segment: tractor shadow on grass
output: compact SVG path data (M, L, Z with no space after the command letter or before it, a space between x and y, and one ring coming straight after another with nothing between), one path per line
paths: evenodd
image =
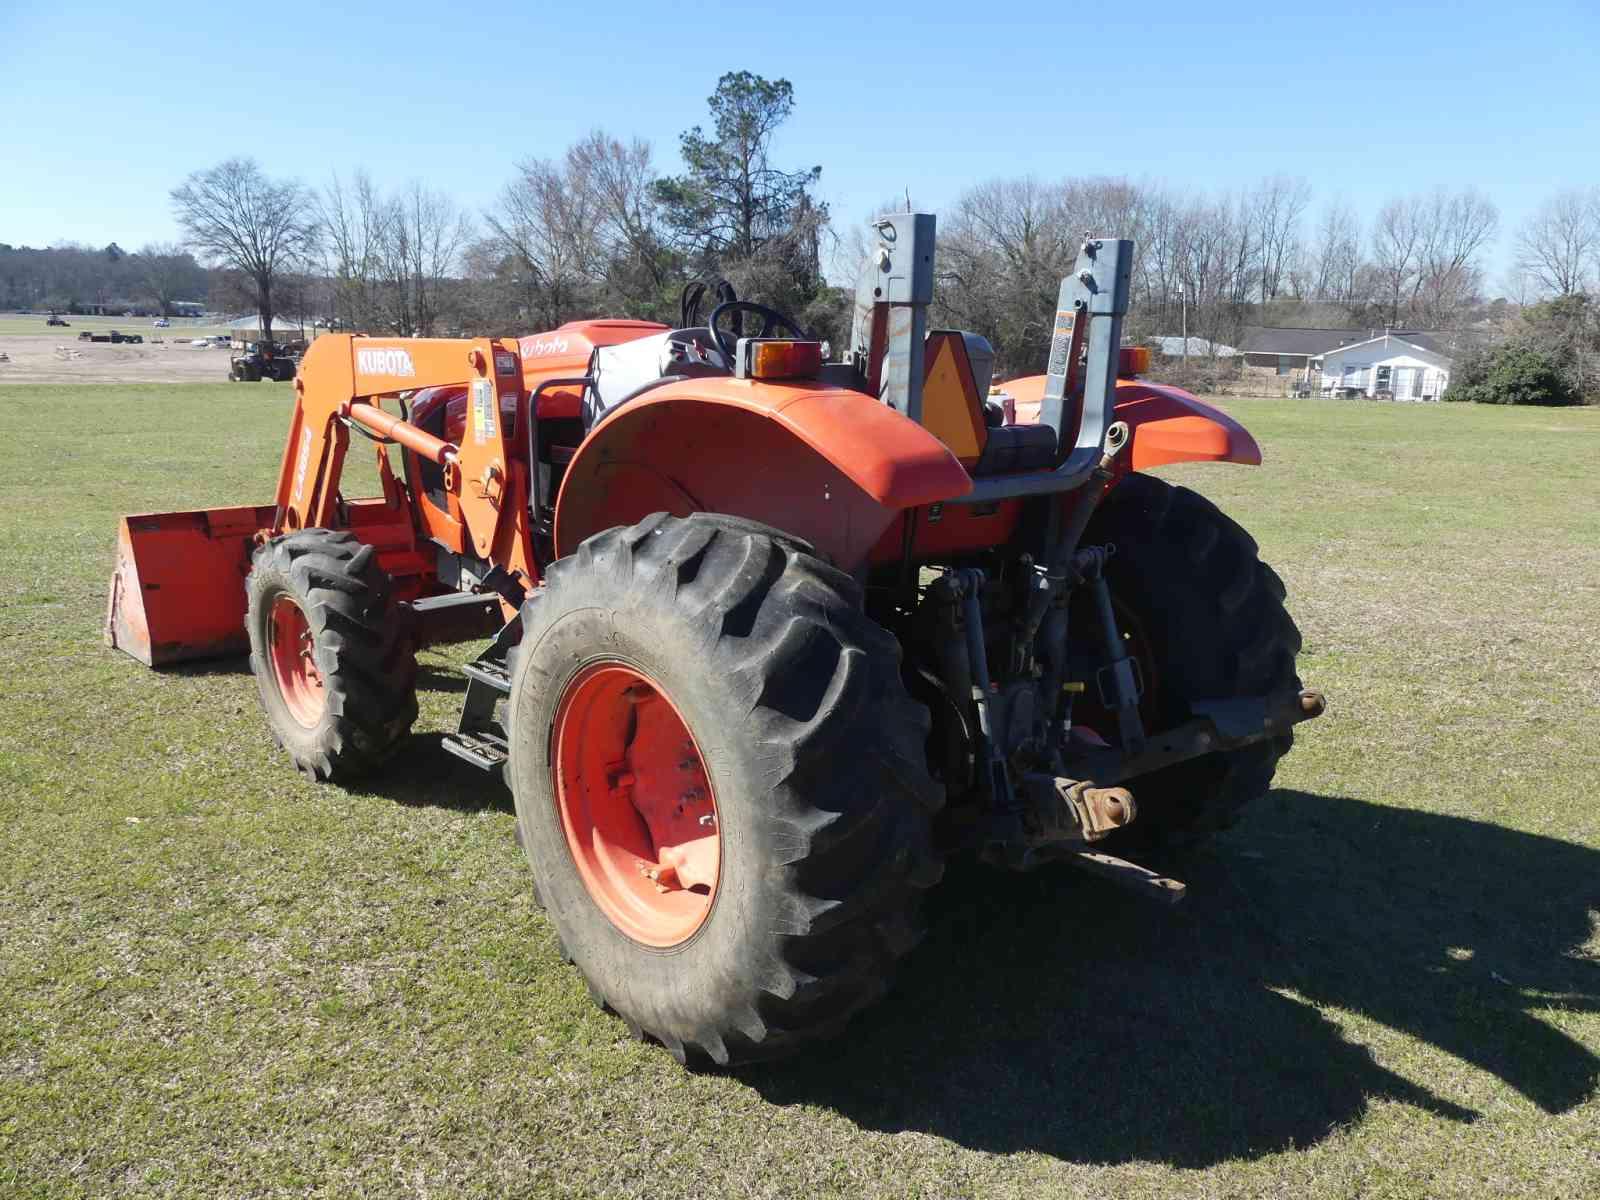
M242 675L247 676L251 674L250 659L246 653L227 657L187 661L160 667L161 673L179 677L196 678Z
M453 756L443 749L443 732L415 732L405 739L381 771L345 786L354 795L380 797L402 805L417 807L435 807L470 813L490 809L510 813L514 811L511 793L499 778Z
M1174 871L1190 884L1189 899L1179 910L1160 909L1064 867L1020 876L955 864L928 903L931 931L888 999L861 1016L844 1037L796 1062L743 1073L772 1103L823 1105L872 1130L926 1132L977 1150L1037 1152L1079 1162L1157 1161L1192 1168L1312 1145L1362 1115L1373 1098L1399 1100L1463 1122L1480 1114L1430 1089L1429 1073L1449 1068L1448 1054L1490 1073L1548 1113L1561 1113L1587 1100L1600 1078L1600 1058L1533 1011L1547 1005L1600 1013L1600 962L1580 954L1600 904L1600 853L1562 841L1453 817L1384 807L1349 798L1280 791L1260 803L1246 826ZM1332 1005L1427 1043L1390 1071L1314 1007Z
M200 660L175 664L161 668L162 672L177 676L195 678L224 675L248 675L252 673L248 654L223 658ZM419 660L416 681L419 690L464 695L467 680L458 669Z

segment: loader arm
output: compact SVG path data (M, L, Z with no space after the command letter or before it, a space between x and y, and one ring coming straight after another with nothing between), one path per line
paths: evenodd
M296 384L296 403L280 468L273 533L320 527L336 527L340 480L352 422L380 439L391 440L445 467L447 488L457 494L474 551L486 559L494 548L504 513L515 508L512 492L527 493L523 470L513 465L508 434L524 401L521 354L515 341L492 339L380 339L338 334L320 337L305 355ZM468 390L470 419L461 445L447 442L384 410L375 402L384 396L444 385ZM398 485L385 475L386 502L399 506Z
M380 498L348 500L339 490L352 425L386 444L398 444L445 467L446 487L456 494L472 552L532 580L536 575L526 524L515 518L527 499L527 467L510 454L516 420L526 401L518 344L491 339L381 339L332 334L318 338L304 357L295 384L295 402L273 504L129 515L121 524L105 624L105 641L152 667L244 651L245 582L257 543L276 535L311 528L346 529L377 549L380 565L394 579L397 597L410 601L438 591L436 552L420 542L416 509L379 450ZM471 419L460 445L448 442L379 407L381 398L426 387L453 385L467 391Z

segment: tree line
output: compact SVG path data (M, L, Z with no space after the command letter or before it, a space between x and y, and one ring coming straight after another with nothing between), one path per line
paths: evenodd
M0 308L72 311L136 304L170 317L179 301L206 301L212 287L212 273L202 266L186 248L176 244L151 244L129 253L114 242L100 249L70 243L42 250L0 243Z
M734 71L722 77L708 100L707 122L680 135L681 173L663 172L649 143L593 130L557 156L522 160L487 211L477 215L420 181L386 191L360 170L317 187L269 177L250 159L234 159L189 176L170 195L186 243L113 258L112 251L0 251L0 303L20 293L10 258L61 255L57 274L87 282L21 285L28 295L97 293L124 285L170 295L157 265L182 263L191 289L207 271L211 295L246 301L267 321L277 314L315 315L337 328L409 335L529 332L579 317L626 315L672 321L686 281L727 277L742 294L790 312L816 336L838 341L848 322L851 282L866 244L860 231L837 228L817 195L821 166L780 163L773 142L796 104L790 83ZM1501 231L1497 207L1478 190L1440 187L1392 198L1367 222L1337 198L1316 207L1307 181L1279 174L1224 194L1207 195L1166 183L1090 177L997 179L974 185L941 212L935 321L988 335L1006 372L1043 369L1057 290L1087 232L1132 237L1138 246L1128 333L1135 339L1186 332L1214 347L1239 346L1250 324L1449 330L1496 339L1537 299L1591 295L1600 272L1600 192L1562 192L1515 232L1514 296L1489 299L1484 260ZM1562 337L1583 341L1568 319Z

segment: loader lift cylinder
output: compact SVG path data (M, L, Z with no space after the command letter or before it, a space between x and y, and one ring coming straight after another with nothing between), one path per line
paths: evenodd
M378 436L388 438L422 456L443 466L459 460L459 447L424 431L418 427L373 405L364 403L350 405L345 416Z

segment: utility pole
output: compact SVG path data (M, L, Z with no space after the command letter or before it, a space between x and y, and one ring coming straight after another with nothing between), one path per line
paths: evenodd
M1187 285L1180 285L1182 344L1182 361L1186 367L1188 357L1187 310Z

